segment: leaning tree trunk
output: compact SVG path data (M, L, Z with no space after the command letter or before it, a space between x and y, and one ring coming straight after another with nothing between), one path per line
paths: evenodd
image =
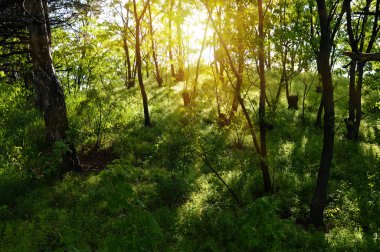
M323 225L323 214L325 206L330 168L333 154L334 134L334 114L335 116L334 108L333 87L330 64L331 38L330 24L324 0L317 0L318 9L321 31L319 52L317 58L317 65L319 74L320 74L323 86L323 93L324 121L324 132L322 153L320 163L315 191L310 206L310 221L317 229Z
M135 47L136 61L137 75L143 102L144 118L144 122L145 126L151 126L150 116L149 112L147 95L145 89L144 82L143 84L142 65L141 49L140 28L140 23L145 11L145 8L144 10L140 17L138 16L136 4L136 0L133 0L134 9L135 23L136 21L135 27L135 31L136 43Z
M260 63L261 61L260 70L260 88L264 88L260 93L259 117L261 115L260 119L260 143L259 142L248 111L245 106L241 95L236 86L233 86L236 97L242 109L243 114L246 119L250 132L253 142L255 150L260 159L260 163L263 177L264 189L265 192L271 192L271 184L268 164L266 158L267 153L266 144L266 126L265 131L261 131L261 130L265 125L261 123L264 122L265 123L263 116L265 117L265 79L264 66L265 62L264 59L263 28L264 18L262 8L262 0L259 0L259 28L261 37L260 52ZM212 17L212 14L206 3L204 3L207 9L209 16L211 22L222 46L226 54L229 66L230 66L238 82L242 82L242 76L237 69L231 56L228 48ZM263 149L265 150L261 150L261 145L259 144L264 144Z
M80 165L74 145L67 141L67 132L69 129L64 94L60 83L56 76L51 54L49 35L49 31L46 19L47 12L44 11L42 0L26 0L26 8L31 16L29 28L29 45L32 59L35 87L41 101L42 109L45 123L47 142L51 148L56 141L64 140L68 148L67 152L63 156L63 162L60 173L64 173L71 170L80 170Z

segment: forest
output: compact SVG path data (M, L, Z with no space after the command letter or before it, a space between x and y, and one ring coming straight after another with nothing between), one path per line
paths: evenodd
M0 0L0 251L380 251L380 0L59 0Z

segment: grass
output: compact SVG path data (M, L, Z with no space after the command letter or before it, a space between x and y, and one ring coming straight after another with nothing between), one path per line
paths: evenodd
M338 126L347 113L347 79L336 78L335 98L342 98L336 102L336 133L334 155L325 219L327 232L316 231L304 226L319 164L323 131L313 125L319 96L312 88L306 102L305 118L301 119L301 111L288 110L283 98L272 120L273 128L268 134L269 164L275 190L273 195L263 195L261 172L240 113L230 127L217 127L215 99L210 80L204 75L197 106L190 108L182 107L181 86L170 85L160 89L149 79L148 84L149 103L154 127L148 128L143 127L142 107L139 90L118 88L95 95L105 100L102 106L84 92L68 97L68 111L72 128L71 134L79 148L89 148L95 143L97 114L105 113L109 117L103 125L102 149L112 148L116 159L99 173L81 174L70 173L60 180L51 179L57 159L54 155L40 155L43 144L43 127L39 114L32 110L25 113L25 96L19 95L20 89L3 88L1 112L7 112L1 121L2 151L0 157L0 251L260 251L379 251L380 215L380 149L379 144L380 134L379 113L371 110L378 93L364 92L364 114L360 143L346 140L344 125ZM205 163L205 158L235 192L243 204L237 205L230 193ZM276 75L268 75L269 88L274 95L276 88ZM300 79L295 79L291 90L301 93L304 87ZM253 86L250 97L255 97L255 90ZM249 108L254 115L253 107Z

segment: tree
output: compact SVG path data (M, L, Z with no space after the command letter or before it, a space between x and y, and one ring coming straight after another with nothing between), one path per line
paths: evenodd
M141 25L141 21L146 11L149 4L149 0L145 3L143 9L139 15L137 8L136 0L133 0L133 5L135 24L135 40L136 38L135 46L136 64L138 80L142 98L143 102L144 116L144 122L145 126L151 126L151 124L148 105L148 101L143 80L142 71L142 67L141 46L141 33L140 29Z
M322 152L315 189L310 206L310 221L317 229L323 225L323 214L325 205L330 169L333 155L335 114L334 107L334 92L331 71L331 54L334 38L340 24L343 13L343 7L336 21L333 30L331 26L334 15L338 7L339 0L335 1L331 10L328 13L325 0L317 0L317 6L319 19L320 29L319 50L317 54L317 67L323 86L323 92L322 96L323 106L325 111L324 116L324 131Z
M346 120L347 136L350 139L358 139L359 129L362 115L361 108L361 93L363 82L364 68L367 61L378 60L380 59L379 54L370 54L380 30L380 26L378 23L379 15L374 15L371 19L370 10L372 0L365 1L364 8L358 13L359 17L353 20L350 0L345 0L344 5L346 12L346 20L347 32L352 53L344 53L352 59L350 63L349 74L350 78L349 93L349 116ZM380 9L380 1L376 0L375 13L378 13ZM369 34L369 39L367 39L367 34ZM370 21L372 21L372 27L370 22ZM366 52L363 55L362 52Z
M152 16L151 5L149 1L148 2L148 17L149 29L151 40L151 46L152 54L155 70L155 78L159 87L162 87L163 81L163 77L162 79L161 75L158 62L156 48L154 33L153 26L153 21Z
M62 88L56 76L51 55L49 28L46 6L44 7L43 0L29 0L25 2L25 7L30 16L28 28L29 34L29 45L32 61L35 86L41 100L46 129L47 141L51 147L57 141L65 141L68 149L63 158L63 164L61 172L65 172L71 170L80 170L80 165L74 145L67 140L67 133L69 126L67 118L66 106Z
M265 73L264 67L265 61L264 57L265 53L263 40L265 36L264 33L264 18L261 0L259 0L258 5L259 22L258 26L260 43L259 41L259 64L260 86L260 99L259 112L260 134L260 142L257 136L250 115L245 105L243 97L241 95L241 89L238 85L243 83L242 69L244 64L243 62L238 61L238 67L235 65L229 49L226 44L223 37L218 28L212 16L212 12L208 4L204 2L208 12L210 20L222 46L226 55L230 67L236 79L236 85L232 84L235 94L236 99L241 108L249 128L254 147L260 161L260 165L263 177L264 191L268 193L272 191L268 164L267 161L266 135L265 110L265 98L266 94ZM237 4L241 3L239 0Z

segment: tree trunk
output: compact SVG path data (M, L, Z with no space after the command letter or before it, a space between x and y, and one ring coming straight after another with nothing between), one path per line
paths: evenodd
M356 95L355 99L356 111L354 127L353 132L353 139L357 140L359 136L359 131L361 120L362 115L361 108L361 93L363 80L364 68L365 63L363 62L359 62L358 65L358 76L356 88L356 92L355 90Z
M163 82L163 78L161 76L158 62L157 58L155 42L154 37L154 33L152 19L150 2L149 4L148 2L149 25L149 29L151 37L151 43L152 55L154 63L155 71L155 78L159 87L162 87Z
M259 115L260 136L261 158L260 166L261 166L264 184L264 188L265 192L271 192L271 184L268 166L267 161L267 152L266 133L267 129L265 115L266 86L265 73L265 63L264 40L265 37L264 32L264 16L262 6L262 0L258 0L259 29L259 66L260 88Z
M172 0L170 0L170 7L169 24L169 56L170 64L171 74L172 78L175 78L175 71L173 59L172 44L172 24L174 1Z
M209 21L209 19L208 17L206 24L203 37L201 49L199 53L198 59L197 62L196 70L196 74L195 78L192 92L191 97L191 101L194 102L195 102L197 88L197 84L199 75L200 64L202 55L205 45L207 33Z
M178 55L177 54L178 60L178 64L179 66L178 71L175 78L176 82L186 81L185 80L185 68L184 51L182 34L181 25L177 19L176 23L177 37Z
M351 15L352 15L351 8L351 0L344 0L344 6L346 13L347 32L352 52L344 52L343 54L350 57L352 60L350 67L349 104L349 117L345 119L347 131L347 138L357 140L359 135L359 131L361 119L361 93L364 71L364 67L367 61L380 61L380 53L371 53L372 48L376 40L377 35L380 30L378 22L379 14L374 16L371 35L366 48L365 53L361 53L364 51L364 43L366 36L366 32L365 28L369 19L365 14L361 21L361 26L355 26L356 30L354 33ZM366 1L366 4L363 9L364 13L368 13L372 1ZM376 0L376 6L375 13L378 13L380 8L380 1Z
M315 126L320 127L322 127L322 120L323 104L324 104L323 101L323 95L322 93L320 104L318 110L316 119Z
M322 153L320 163L316 185L313 197L310 206L310 221L315 227L320 228L323 224L323 214L325 206L330 168L333 155L334 133L334 118L335 114L334 109L333 86L330 65L331 41L332 43L329 18L325 3L325 0L317 0L319 18L321 30L320 43L317 61L317 66L319 74L320 74L323 86L323 106L325 111L324 114L324 132Z
M240 93L235 86L233 86L237 100L241 107L250 131L255 149L260 159L260 164L262 172L263 177L264 189L265 192L271 192L271 186L269 170L266 158L267 153L266 146L266 128L265 121L260 120L260 143L259 143L249 114L245 106L242 98ZM238 82L242 82L242 76L238 70L235 66L232 58L226 44L213 19L211 12L206 3L204 3L207 9L209 16L211 22L222 46L226 54L229 66L230 66ZM261 40L259 52L261 61L260 68L260 86L264 88L260 93L260 100L259 113L265 117L265 79L264 64L265 64L264 57L264 49L263 40ZM262 0L259 0L259 28L260 34L263 39L263 24L264 20L262 8ZM264 151L262 151L260 146L264 142ZM265 131L261 131L263 125L265 127Z
M149 112L147 95L145 89L145 87L143 82L142 67L142 63L140 43L141 43L140 38L140 27L141 17L139 17L137 11L136 0L133 0L134 10L135 22L136 22L135 26L136 32L135 30L136 42L135 48L136 52L136 61L137 75L140 89L143 102L144 116L144 125L147 126L151 126L151 124Z
M48 146L53 147L54 142L62 140L66 143L68 150L63 157L63 162L60 173L64 173L71 170L80 170L80 166L75 147L72 143L68 142L66 133L70 129L68 124L65 100L63 90L59 81L56 75L52 60L49 36L49 31L46 20L47 15L47 11L44 11L42 0L26 0L26 8L33 19L30 19L30 24L28 28L29 32L29 45L32 59L35 87L37 92L40 96L46 131L46 135Z
M123 44L125 56L125 63L126 69L125 80L125 84L127 88L130 88L134 86L134 80L132 77L132 73L130 57L126 34L123 37ZM125 30L124 32L126 32Z
M355 97L356 97L355 85L356 73L356 62L352 61L350 67L349 73L350 77L349 90L349 116L345 123L346 123L347 133L348 140L349 139L353 139L354 137L354 127L356 104L355 106L356 101Z
M242 76L244 69L244 48L242 39L238 39L237 42L238 63L238 67L237 70L240 76ZM235 94L233 99L232 106L230 113L229 121L230 120L231 122L233 118L238 109L239 102L238 101L236 94ZM237 26L238 38L242 38L243 36L244 28L242 23L240 20L236 20L237 22ZM236 82L236 89L237 94L241 94L241 89L243 82L243 78L238 78ZM237 13L243 13L244 11L242 3L239 1L237 1L238 6L237 7Z

